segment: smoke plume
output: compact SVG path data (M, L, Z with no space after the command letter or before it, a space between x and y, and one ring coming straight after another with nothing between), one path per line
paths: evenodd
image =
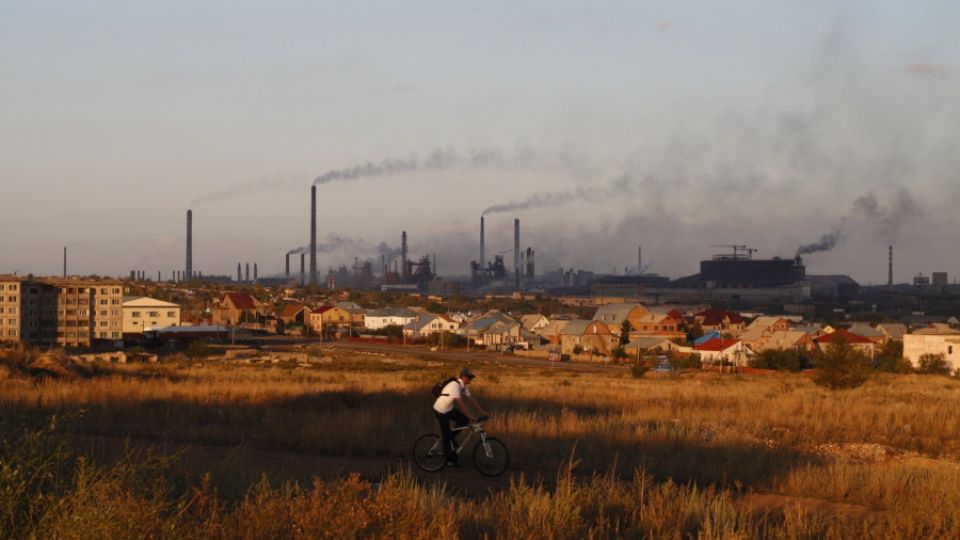
M317 242L317 252L331 252L348 247L355 246L362 243L362 240L341 235L340 233L330 232L327 236L324 242ZM286 252L291 255L309 252L309 246L301 246Z
M451 148L436 148L423 159L414 154L404 158L388 158L377 162L371 161L346 168L331 170L315 178L314 184L321 185L336 181L349 181L364 178L375 178L415 172L436 172L462 168L490 168L517 169L543 166L549 159L527 144L519 144L512 153L506 154L495 148L479 148L463 153ZM560 161L568 161L562 155Z
M913 218L923 215L924 211L914 198L908 189L904 187L899 187L893 201L889 205L883 206L872 191L865 195L856 199L853 203L854 211L874 226L876 235L883 241L891 242L895 241L906 222Z
M801 244L798 248L795 256L799 256L821 252L829 251L845 240L846 236L842 224L835 227L828 233L822 235L817 241L807 244Z
M636 186L631 176L621 176L605 186L601 187L581 185L569 190L547 191L535 193L521 199L493 205L483 210L482 215L520 211L541 208L552 208L561 207L574 202L588 202L593 203L600 202L623 196L632 192Z

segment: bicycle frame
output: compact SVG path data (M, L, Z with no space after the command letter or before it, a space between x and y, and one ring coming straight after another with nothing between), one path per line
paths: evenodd
M480 423L473 423L463 427L451 428L451 431L456 432L471 430L463 441L461 441L459 445L455 445L455 451L458 455L467 445L471 441L474 434L479 433L481 442L486 442L487 435L483 427ZM431 448L431 452L438 450L441 444L442 446L442 438ZM489 449L485 447L485 452L489 453Z

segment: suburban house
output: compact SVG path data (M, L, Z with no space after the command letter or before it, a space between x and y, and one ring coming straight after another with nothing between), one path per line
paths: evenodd
M618 346L619 340L617 336L613 334L610 328L603 321L578 319L569 321L561 332L561 352L565 354L573 354L578 345L584 352L609 356L613 349Z
M455 332L459 327L459 323L443 315L434 315L422 315L405 325L403 331L405 335L414 339L429 336L429 335L444 332Z
M729 334L734 336L738 336L743 332L745 325L744 318L738 313L718 308L711 308L695 313L692 317L693 321L701 327L704 332L716 330L724 334Z
M498 312L494 312L469 322L464 328L462 333L471 343L489 348L500 348L516 344L522 341L522 327L520 323Z
M367 329L374 330L379 330L389 326L398 326L402 327L408 324L421 314L406 308L396 308L388 307L367 312L364 317L364 325Z
M681 346L668 339L654 336L647 337L637 337L623 347L628 356L635 357L639 354L652 352L658 354L673 351L678 351Z
M345 301L336 303L336 306L350 314L351 320L351 325L355 327L363 327L365 324L365 316L367 311L359 305L354 302Z
M340 335L343 330L349 331L352 326L352 319L350 313L334 305L325 305L311 311L309 315L309 325L312 332L324 336L328 336L333 334Z
M155 330L168 327L181 326L181 310L180 305L148 297L125 297L122 304L123 316L122 331L124 335L131 334L141 334L147 330Z
M748 325L740 335L740 339L752 350L757 351L764 348L767 340L776 332L783 332L789 330L789 321L783 317L767 316L760 316Z
M681 322L670 314L665 312L661 313L648 312L637 321L631 333L631 337L644 336L653 336L662 337L670 339L685 337L686 335L681 329Z
M540 337L546 340L550 345L559 345L561 341L560 337L563 329L569 321L565 319L555 319L550 321L550 323L536 332Z
M215 304L212 311L212 321L214 325L236 325L242 323L256 323L262 320L265 314L263 306L257 299L246 293L230 292L223 295Z
M848 328L848 331L852 333L869 339L879 346L883 346L887 340L886 336L880 330L873 327L866 323L855 323Z
M811 335L805 332L794 330L782 330L774 332L764 340L758 348L751 347L752 350L758 353L767 350L789 350L808 351L814 349L813 338Z
M841 328L822 335L813 340L816 345L821 352L827 351L831 343L839 339L843 339L854 349L873 359L876 351L876 344L870 339L852 333Z
M529 332L537 333L537 331L545 327L550 323L550 319L541 314L528 314L521 317L520 321L524 329Z
M747 356L751 354L751 352L740 339L731 339L721 338L711 340L694 347L694 352L699 355L702 363L707 364L717 364L723 362L727 362L737 365L745 365Z
M303 304L292 303L284 306L278 314L278 318L285 324L290 325L306 325L308 322L309 314L311 310Z
M633 330L637 330L643 318L651 312L641 304L637 303L631 303L619 302L606 304L599 307L594 315L593 320L602 322L609 328L611 332L618 336L621 334L622 325L624 320L628 320Z
M911 362L914 367L919 367L919 358L925 354L943 355L950 367L951 371L960 368L960 331L954 330L939 330L935 332L930 329L903 335L903 357Z
M882 323L877 326L877 330L881 332L886 337L887 341L902 341L905 334L907 334L907 328L904 324L898 323Z

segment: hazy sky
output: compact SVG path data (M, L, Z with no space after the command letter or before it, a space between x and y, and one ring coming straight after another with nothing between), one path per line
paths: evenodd
M330 182L319 187L319 231L351 240L321 259L321 268L360 256L376 257L378 242L398 243L401 228L409 232L413 255L437 252L441 273L467 273L467 260L478 256L477 221L484 208L528 199L553 204L488 216L488 253L511 249L513 216L523 220L523 244L537 249L539 269L573 266L604 271L635 264L638 243L655 272L675 276L693 273L714 244L745 243L760 249L760 256L792 256L799 245L840 230L837 248L805 257L809 273L847 272L863 283L886 281L886 244L895 244L897 280L941 270L959 275L960 130L960 2L940 1L523 2L250 2L0 1L0 231L0 272L59 273L62 245L71 243L71 272L123 274L136 267L154 275L184 268L184 211L194 206L195 268L208 273L232 273L238 261L259 262L262 274L281 271L285 251L307 242L310 184L329 170L416 155L423 168L389 176ZM457 157L432 167L428 156L438 150Z

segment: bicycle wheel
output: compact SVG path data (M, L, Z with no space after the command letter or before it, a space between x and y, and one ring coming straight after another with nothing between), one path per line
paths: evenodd
M440 437L434 434L426 434L419 437L415 442L413 450L414 463L421 469L427 472L436 472L444 468L446 461L442 445L442 441Z
M491 437L487 437L485 441L478 441L473 450L473 459L475 467L485 476L497 476L503 473L509 465L509 454L505 445L498 439Z

